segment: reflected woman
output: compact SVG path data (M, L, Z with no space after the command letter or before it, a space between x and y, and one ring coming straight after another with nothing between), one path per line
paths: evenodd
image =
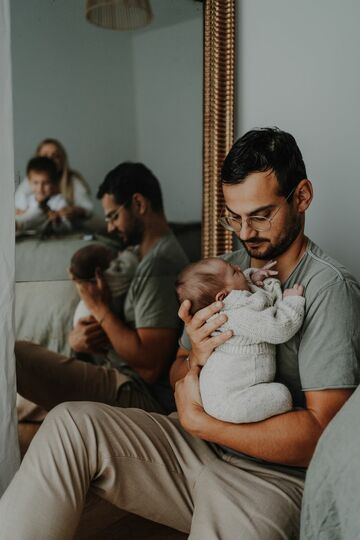
M60 187L60 192L69 204L61 210L62 216L72 221L82 220L90 217L93 209L93 203L91 197L90 189L84 178L80 174L69 167L68 159L65 149L61 143L55 139L47 138L40 143L36 150L35 156L52 158L61 174ZM17 188L15 195L15 205L17 215L22 214L24 210L28 207L28 199L32 193L28 178L26 177Z

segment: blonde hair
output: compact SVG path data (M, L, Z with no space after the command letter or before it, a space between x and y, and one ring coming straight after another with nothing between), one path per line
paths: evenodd
M225 262L220 259L212 257L191 264L184 269L180 274L176 283L176 290L180 304L186 299L191 301L190 312L192 315L201 309L209 305L215 301L217 293L221 291L224 286L224 279L220 272L216 272L216 270L211 271L208 263L215 262Z
M90 195L90 189L86 181L80 173L70 168L66 151L63 145L58 140L51 138L46 138L36 147L36 156L38 156L43 146L50 144L56 146L59 155L60 169L60 191L70 206L74 206L74 177L78 178Z

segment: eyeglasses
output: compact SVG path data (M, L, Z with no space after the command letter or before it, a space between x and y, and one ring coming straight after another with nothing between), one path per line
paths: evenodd
M105 216L104 221L105 219L105 223L112 223L118 218L121 208L126 206L127 205L129 201L126 201L123 203L116 209L109 214Z
M248 217L245 221L250 228L257 231L267 231L271 229L272 222L279 211L281 207L281 204L270 218L262 216L256 216L256 215ZM240 233L242 226L242 220L231 215L222 215L219 219L219 223L227 230L231 232ZM296 186L288 195L285 200L286 203L295 190ZM225 207L221 213L224 214L226 211Z

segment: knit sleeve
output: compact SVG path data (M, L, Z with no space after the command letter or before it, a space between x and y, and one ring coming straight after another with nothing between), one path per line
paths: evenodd
M299 296L286 297L275 306L269 307L259 311L254 304L243 305L240 309L230 309L225 311L228 319L221 329L224 330L232 329L235 335L239 335L250 338L254 343L266 342L274 344L284 343L290 339L300 328L303 322L305 299Z

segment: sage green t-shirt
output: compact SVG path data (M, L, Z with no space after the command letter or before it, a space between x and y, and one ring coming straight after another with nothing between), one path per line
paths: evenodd
M134 328L181 328L178 316L178 302L175 289L175 282L179 273L189 262L182 248L173 234L170 233L160 239L141 261L138 266L125 300L124 311L125 321Z
M154 328L177 329L181 332L182 324L178 316L178 301L176 296L175 283L178 275L189 262L185 253L173 233L169 233L161 238L139 263L125 299L124 308L124 321L133 328ZM112 364L135 379L142 385L146 387L162 406L167 413L175 409L175 404L168 376L169 365L157 382L152 384L146 384L135 371L125 364L114 352L111 356Z
M285 384L291 392L295 407L305 407L304 391L341 388L354 388L359 384L360 370L360 286L354 277L339 263L325 254L316 244L309 239L306 252L283 286L284 289L291 287L297 282L305 287L305 315L303 324L299 332L288 342L276 346L277 375L276 380ZM250 260L246 250L242 249L222 257L227 261L237 264L243 269L249 268ZM191 346L185 332L180 341L181 346L189 350Z

